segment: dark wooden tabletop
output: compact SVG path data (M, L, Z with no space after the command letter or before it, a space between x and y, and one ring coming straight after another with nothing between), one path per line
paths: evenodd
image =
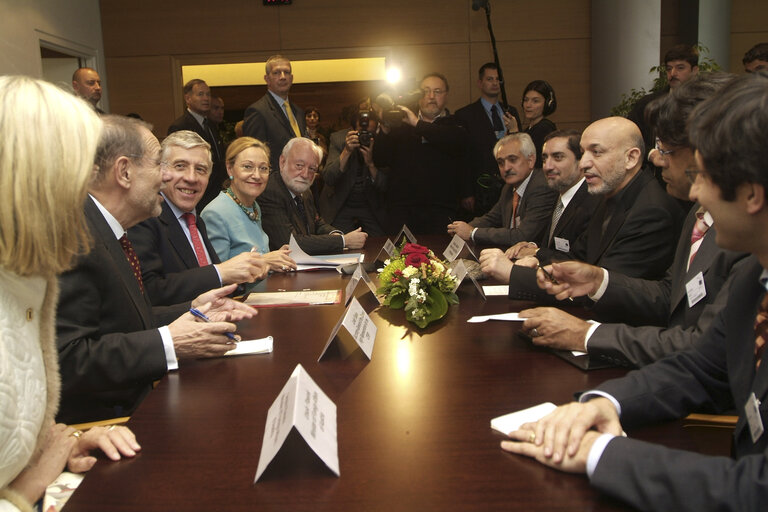
M494 321L478 324L466 323L472 315L517 311L526 305L491 296L485 302L468 282L459 289L460 305L452 307L444 319L422 331L405 322L403 311L379 309L370 314L378 329L371 362L356 353L347 359L317 360L344 305L262 308L254 320L242 323L239 331L246 339L273 335L274 353L190 362L165 377L135 412L129 424L144 448L137 458L116 463L98 462L66 506L65 511L97 510L188 511L243 510L319 511L512 510L625 510L626 506L592 490L585 476L560 473L531 460L503 452L498 445L504 437L490 429L491 418L546 401L561 403L571 400L574 392L591 388L606 379L621 376L626 370L607 369L584 372L517 336L518 323ZM267 410L299 362L337 406L340 478L293 443L275 460L258 483L253 483L261 448ZM686 449L727 453L728 433L690 430L676 422L628 433L633 436ZM331 270L271 276L259 289L343 289L349 278ZM448 238L429 239L441 251ZM378 250L382 242L369 241L369 249Z

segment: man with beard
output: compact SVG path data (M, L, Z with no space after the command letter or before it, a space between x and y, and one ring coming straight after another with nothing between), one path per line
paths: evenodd
M98 73L93 68L84 67L76 70L73 75L72 80L73 91L78 96L87 101L98 114L105 114L97 105L102 96L101 79Z
M309 189L317 173L323 155L322 149L309 139L297 137L290 140L285 145L279 159L279 171L272 171L265 189L258 201L261 207L263 228L269 238L270 248L276 250L288 243L292 233L301 248L308 254L326 254L339 253L346 249L359 249L363 247L368 235L359 228L345 234L327 223L316 211L311 193Z
M472 187L471 173L467 170L466 161L467 134L445 107L449 88L447 79L439 73L431 73L423 78L420 83L421 97L418 103L418 115L406 106L398 105L404 116L399 126L391 126L383 121L373 150L374 162L377 167L390 167L390 177L386 200L389 223L388 232L395 233L403 224L407 224L416 234L436 234L445 232L445 226L455 220L460 200L466 209L471 209Z

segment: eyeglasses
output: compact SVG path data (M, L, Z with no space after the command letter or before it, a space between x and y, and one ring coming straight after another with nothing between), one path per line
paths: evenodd
M243 163L239 165L239 168L247 173L254 174L252 173L257 172L262 175L268 175L271 169L269 166L263 165L256 167L255 165L248 163Z
M660 144L661 144L660 138L656 138L655 141L655 149L659 152L661 156L666 157L673 154L676 150L676 149L669 150L665 150L661 148Z
M688 179L692 184L695 183L696 179L699 174L703 173L703 171L696 169L685 169L684 173Z
M297 171L301 173L305 171L306 170L307 171L312 175L316 174L318 171L318 167L314 166L308 166L305 162L297 161L299 162L294 162L293 165Z
M430 96L432 93L436 96L440 96L446 93L446 90L442 89L436 89L425 88L421 89L421 91L424 96Z

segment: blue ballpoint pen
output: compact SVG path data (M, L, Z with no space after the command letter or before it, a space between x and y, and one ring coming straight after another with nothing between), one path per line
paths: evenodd
M195 308L191 308L189 311L192 315L206 322L211 322L210 318L209 318L202 312ZM225 335L229 338L234 341L238 341L234 334L230 332L226 332Z

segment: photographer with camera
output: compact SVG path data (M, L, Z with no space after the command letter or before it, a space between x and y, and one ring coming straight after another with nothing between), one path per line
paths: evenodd
M389 167L389 177L390 185L387 190L388 232L395 233L405 223L417 234L436 234L445 232L445 226L455 220L459 209L459 203L469 203L472 196L472 178L466 162L467 134L445 107L449 86L445 77L437 73L430 73L421 80L417 115L408 106L396 105L401 119L391 120L391 111L385 113L373 152L374 162L379 166Z
M360 227L371 236L384 236L383 193L386 188L387 176L377 168L373 161L372 150L374 143L374 135L378 126L378 118L374 112L365 109L371 102L367 99L355 107L350 119L351 129L342 129L331 134L328 159L322 174L324 185L319 200L319 208L321 215L339 229L348 232Z

